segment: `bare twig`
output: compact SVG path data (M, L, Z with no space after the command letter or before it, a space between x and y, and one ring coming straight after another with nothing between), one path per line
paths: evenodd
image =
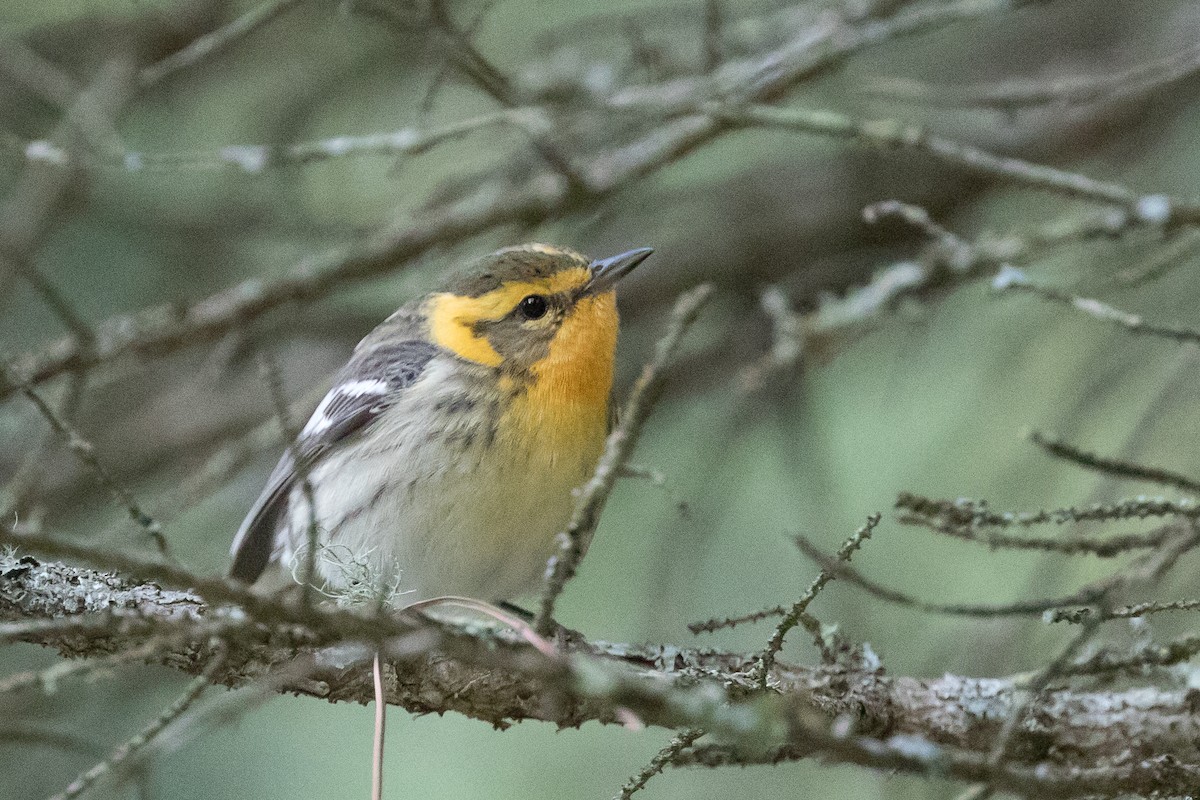
M22 274L68 331L74 335L81 347L87 347L94 339L94 332L75 305L74 301L58 288L37 266L27 259L23 259L19 266Z
M314 488L309 476L309 464L295 448L300 431L290 416L289 407L282 383L282 377L277 366L271 357L265 353L260 353L260 367L264 380L268 387L275 415L284 442L290 453L307 511L303 565L301 576L301 601L306 605L314 602L317 590L316 581L319 540L318 515Z
M1049 620L1053 622L1066 621L1064 622L1087 624L1096 621L1141 617L1169 611L1190 611L1200 609L1200 600L1160 601L1148 602L1110 609L1096 608L1059 609L1049 616Z
M755 362L742 369L739 381L744 392L752 392L761 388L772 375L788 372L797 366L803 354L805 318L793 309L787 296L779 286L767 286L760 294L760 307L770 320L772 328L772 344L768 352Z
M739 127L766 127L852 140L876 147L919 151L943 161L980 173L1015 181L1023 185L1084 199L1136 209L1144 204L1144 198L1123 185L1091 179L1080 174L1010 157L999 156L976 147L932 134L916 126L897 120L861 120L826 109L783 108L761 105L752 105L733 108L710 103L704 110L727 125ZM1165 209L1144 214L1147 223L1166 224L1174 217L1170 203L1164 198ZM1189 208L1182 215L1194 218L1200 209Z
M54 691L61 680L80 674L92 674L107 671L116 666L142 661L152 658L175 643L158 639L152 639L140 645L105 656L69 661L60 661L45 669L19 672L0 679L0 694L41 686L48 694Z
M806 745L774 748L749 754L728 746L711 745L683 753L675 762L676 766L720 767L733 765L776 764L797 760L821 753L828 759L888 772L980 782L1030 798L1111 797L1127 792L1150 795L1163 785L1188 786L1200 779L1200 766L1157 755L1144 759L1096 768L1083 768L1073 765L1063 766L1047 761L1032 767L1011 763L992 765L981 755L954 750L920 737L897 735L882 741L866 737L813 737Z
M999 273L992 285L1001 291L1025 292L1066 307L1098 320L1118 326L1129 333L1167 339L1179 343L1200 343L1200 329L1184 326L1165 325L1147 322L1141 316L1124 311L1101 301L1076 295L1033 283L1023 272L1011 268Z
M222 52L274 20L287 11L301 4L304 0L275 0L255 7L229 23L211 32L198 37L183 48L142 69L138 75L138 82L143 89L153 86L179 70L193 66Z
M1125 289L1136 288L1163 277L1174 269L1188 262L1200 248L1200 230L1193 228L1184 228L1154 251L1137 263L1117 273L1112 280L1114 286Z
M144 530L165 557L168 553L168 546L159 523L142 510L130 491L117 481L99 459L92 444L77 433L35 390L28 386L21 386L21 391L64 441L73 454L93 472L100 483L125 510L131 519Z
M916 259L901 261L878 272L869 283L851 290L843 297L822 299L816 310L802 316L801 325L805 345L810 340L841 335L875 321L902 299L911 297L929 299L967 282L1004 273L1011 264L1025 262L1067 245L1076 245L1098 237L1107 238L1132 230L1141 225L1136 216L1114 207L1082 215L1067 215L1047 223L1003 235L985 233L973 241L966 240L937 223L923 208L895 201L887 201L864 208L864 219L872 224L886 217L896 217L926 233L932 240Z
M197 468L164 494L154 498L155 516L162 522L167 523L225 485L258 456L277 449L281 439L278 415L274 415L251 430L229 441L217 449ZM327 390L327 386L318 384L299 400L288 405L287 419L302 418L312 411Z
M826 661L833 660L820 628L820 623L807 614L807 608L828 582L836 577L835 573L822 569L798 601L794 603L775 629L750 675L751 680L766 688L772 665L782 646L787 633L801 623L812 634ZM870 515L866 523L842 543L834 558L839 562L849 562L854 554L870 536L883 517L880 513Z
M1179 534L1171 525L1164 525L1145 533L1120 535L1103 538L1076 536L1065 538L1014 536L988 529L980 530L969 527L949 525L914 517L912 522L923 525L931 531L965 541L980 543L995 549L1026 550L1037 550L1068 555L1092 555L1102 558L1110 558L1126 554L1133 550L1158 548Z
M983 618L1018 616L1037 616L1068 607L1093 603L1102 596L1104 588L1093 586L1086 587L1072 594L1054 598L1036 599L1025 599L1005 604L970 604L938 603L922 600L904 592L883 585L865 576L849 564L827 555L803 536L795 536L795 543L805 556L812 560L823 570L879 599L926 613ZM789 609L783 606L776 606L738 616L712 619L689 624L689 630L696 634L709 632L784 615Z
M1187 77L1200 68L1200 46L1194 46L1128 68L1095 75L1027 79L988 87L933 86L902 78L878 78L868 81L868 91L895 99L914 100L929 105L981 107L1010 112L1035 106L1054 105L1079 105L1111 101L1135 94L1145 93Z
M1036 616L1066 606L1092 603L1101 596L1102 589L1087 587L1073 594L1055 598L1037 599L1025 599L1006 604L953 604L928 602L870 580L849 565L830 558L805 538L799 536L794 540L801 551L824 569L832 571L836 576L880 599L900 605L907 606L923 612L972 617Z
M50 800L69 800L82 794L104 776L124 766L126 762L135 757L159 736L167 726L184 714L206 689L211 686L213 677L223 663L223 655L219 646L216 653L208 659L209 663L201 674L192 680L185 691L144 728L116 749L104 760L80 775L61 792L51 797Z
M14 183L11 192L0 206L0 302L11 296L9 275L20 272L36 277L38 273L32 271L32 257L53 221L55 212L73 187L77 187L83 177L79 170L56 163L39 163L29 162ZM117 59L101 67L94 79L73 99L62 120L48 138L56 147L73 151L88 148L103 150L112 138L111 122L132 92L131 69L124 59ZM86 345L86 339L74 343L79 349ZM60 71L53 69L51 74L58 76ZM39 68L49 68L47 64L39 64ZM63 80L72 80L64 74Z
M1053 680L1062 674L1085 644L1093 638L1098 629L1098 622L1088 624L1063 647L1060 652L1021 686L1024 694L1020 695L1006 718L1003 722L988 755L987 761L990 766L997 767L1004 763L1012 743L1014 733L1033 708L1042 701L1041 695Z
M644 768L626 782L614 800L627 800L639 791L644 788L651 778L658 774L685 750L706 733L702 729L691 728L682 731L674 737L668 745L658 752Z
M3 490L7 500L7 505L0 505L0 514L10 517L24 512L36 489L43 472L46 457L50 454L54 444L62 440L53 426L45 435L40 445L29 452ZM68 425L72 424L77 414L88 379L87 372L82 370L70 373L67 385L59 402L58 415Z
M688 624L688 628L693 634L710 633L723 629L735 627L739 625L753 623L774 617L785 615L789 611L789 607L780 605L765 609L734 617L716 618Z
M1075 506L1029 512L996 512L991 510L986 502L961 499L952 501L932 499L909 493L902 493L897 498L896 507L909 513L901 516L899 521L909 524L924 524L928 521L953 526L1027 527L1042 524L1062 524L1092 521L1110 521L1156 517L1177 517L1191 520L1200 517L1200 504L1189 498L1174 500L1158 497L1143 496L1080 508Z
M1189 660L1200 653L1200 636L1185 635L1164 644L1148 643L1135 649L1131 652L1117 653L1108 648L1103 648L1088 656L1063 667L1059 672L1063 675L1102 675L1110 673L1125 672L1132 674L1143 674L1148 668L1172 666Z
M514 108L482 115L430 129L411 127L358 135L347 135L283 145L265 144L234 144L212 151L177 152L125 151L115 157L111 154L73 153L48 141L36 140L26 143L23 148L24 157L31 161L44 161L60 165L75 164L93 169L105 169L132 172L152 171L156 172L205 171L235 169L252 175L280 166L296 166L337 159L373 157L398 158L425 154L438 146L499 125L509 125L527 133L546 129L549 125L542 110L535 108Z
M1064 441L1033 430L1029 435L1030 440L1053 456L1069 461L1084 468L1119 478L1145 481L1178 488L1190 492L1200 494L1200 481L1179 473L1156 467L1147 466L1123 460L1105 457L1084 451Z

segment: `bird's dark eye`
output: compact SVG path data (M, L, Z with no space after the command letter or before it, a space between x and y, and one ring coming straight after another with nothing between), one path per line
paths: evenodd
M539 319L545 315L548 309L547 299L541 295L529 295L522 299L518 305L519 312L527 319L532 320Z

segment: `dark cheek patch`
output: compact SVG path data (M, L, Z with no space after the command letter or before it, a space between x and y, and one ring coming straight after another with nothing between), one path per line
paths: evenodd
M554 303L547 317L537 321L538 324L530 324L513 313L497 321L482 321L475 324L475 333L484 337L496 352L506 360L508 366L521 370L527 369L547 355L552 342L566 314L560 304Z

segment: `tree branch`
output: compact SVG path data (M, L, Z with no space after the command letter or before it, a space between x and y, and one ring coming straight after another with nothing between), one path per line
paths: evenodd
M1015 724L1004 765L986 765L986 755L1024 691L1015 679L982 679L948 675L932 680L887 676L882 669L858 662L806 667L774 663L770 691L754 691L747 677L758 655L660 645L591 644L575 633L562 638L563 660L548 660L503 634L451 630L429 621L425 628L391 641L387 651L395 674L386 688L389 702L417 713L455 711L502 727L517 720L542 720L562 726L621 721L623 708L648 724L709 729L725 758L742 764L809 754L873 767L944 773L966 779L994 779L1007 786L1026 778L1033 795L1043 786L1065 797L1106 790L1184 792L1200 773L1200 718L1195 713L1200 691L1140 688L1104 693L1052 687L1039 695L1038 709ZM0 555L0 619L8 624L55 620L90 620L93 624L73 630L31 629L15 638L52 647L72 658L96 657L139 645L166 632L194 634L168 638L147 660L199 676L209 667L211 682L235 687L280 677L273 691L363 703L372 699L370 648L357 633L337 642L300 624L263 624L238 607L207 605L199 596L126 581L109 573ZM213 668L211 642L218 629L224 659ZM853 731L832 732L831 720L854 719ZM132 618L144 623L134 630L123 624Z

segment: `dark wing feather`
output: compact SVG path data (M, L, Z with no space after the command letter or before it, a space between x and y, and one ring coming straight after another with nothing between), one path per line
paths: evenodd
M289 497L297 479L295 458L299 458L306 469L311 469L331 447L366 428L409 386L416 382L438 349L428 342L413 340L371 346L368 339L338 376L333 387L321 402L293 445L276 466L263 492L251 508L234 539L232 547L233 561L229 576L251 584L264 571L276 549L276 539Z
M286 506L288 496L295 480L294 462L290 450L281 459L273 471L264 490L257 499L246 516L232 544L233 562L229 573L231 578L248 583L254 582L266 568L273 554L280 517Z

